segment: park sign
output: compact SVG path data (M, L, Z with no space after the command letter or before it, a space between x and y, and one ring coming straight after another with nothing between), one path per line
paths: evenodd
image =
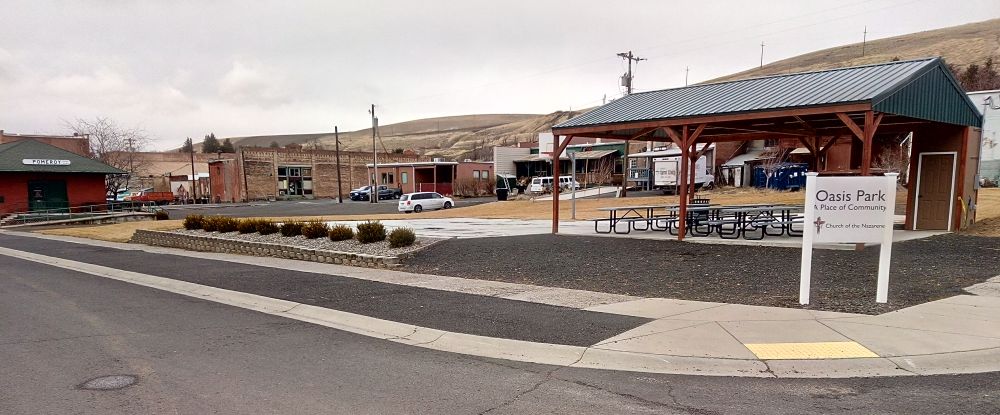
M878 243L882 241L886 229L891 229L895 205L895 179L891 184L883 176L869 176L867 177L816 177L814 188L807 188L807 196L806 209L811 209L814 214L809 231L814 233L813 243Z
M876 302L887 303L889 263L891 254L897 173L888 173L884 176L844 177L819 177L817 173L807 173L805 209L800 286L800 304L808 304L813 243L881 243Z

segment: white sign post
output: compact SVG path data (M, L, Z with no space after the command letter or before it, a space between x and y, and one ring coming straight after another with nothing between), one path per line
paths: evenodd
M810 295L812 251L813 243L881 243L877 284L876 302L887 303L890 263L897 173L888 173L883 176L857 177L818 177L817 172L807 173L805 211L800 282L800 304L808 304Z

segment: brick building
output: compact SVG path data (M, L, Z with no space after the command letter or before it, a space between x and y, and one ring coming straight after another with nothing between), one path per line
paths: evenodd
M3 130L0 130L0 144L11 143L24 140L31 140L47 144L86 157L90 157L89 138L85 135L60 136L48 135L14 134L7 133Z
M209 191L213 202L233 202L246 200L334 198L338 195L337 152L330 150L313 150L278 148L244 147L232 158L209 161ZM346 195L354 188L368 185L371 179L366 166L372 161L372 152L340 151L340 165L341 185L338 193ZM410 154L379 153L378 158L379 162L391 163L428 161L428 158Z

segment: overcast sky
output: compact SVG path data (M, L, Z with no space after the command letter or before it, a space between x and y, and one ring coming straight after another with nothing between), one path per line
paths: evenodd
M692 83L758 66L762 40L765 63L815 50L859 41L867 24L869 40L1000 17L999 0L743 1L475 1L162 1L93 0L89 1L1 1L0 13L0 128L13 133L65 133L64 120L102 116L145 129L158 150L179 146L188 135L198 141L210 131L219 136L302 133L360 129L369 126L368 106L376 103L381 125L418 118L479 113L542 113L593 106L622 94L619 79L626 64L614 54L630 50L647 59L635 68L635 88L645 90L683 86L686 66Z

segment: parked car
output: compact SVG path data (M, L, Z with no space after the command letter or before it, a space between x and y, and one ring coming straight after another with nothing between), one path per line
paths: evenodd
M398 211L406 213L414 212L419 213L424 210L441 209L449 209L454 206L454 202L451 198L443 196L436 192L418 192L414 193L401 195L398 205Z
M532 193L546 193L551 191L553 177L536 177L531 179L531 183L528 190Z
M381 184L378 188L378 196L379 200L385 200L399 198L402 194L402 190L395 188L391 188ZM360 201L366 201L370 200L370 194L373 186L365 186L363 187L352 190L349 195L351 200Z

